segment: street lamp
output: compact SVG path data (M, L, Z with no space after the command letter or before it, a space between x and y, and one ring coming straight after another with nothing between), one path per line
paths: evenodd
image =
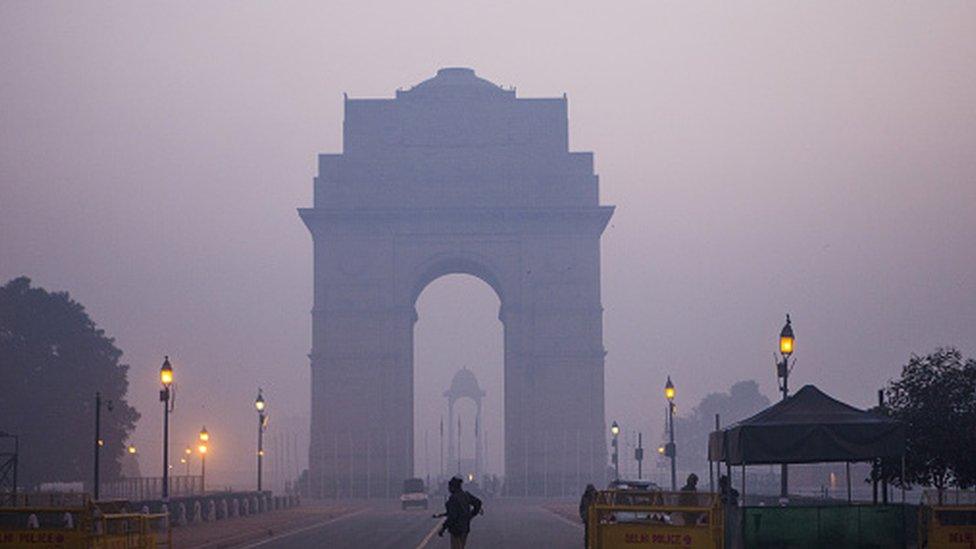
M789 394L788 378L792 367L790 363L790 358L794 351L795 343L795 338L791 323L790 315L787 314L785 324L781 330L779 338L779 347L781 359L776 361L778 385L784 401L788 398ZM788 498L788 469L787 464L781 464L781 498Z
M616 421L613 421L610 429L612 437L612 443L613 451L612 460L614 465L615 475L615 479L619 480L619 453L618 436L620 432L620 428Z
M94 500L98 501L100 493L100 453L101 449L104 445L104 441L101 437L100 431L101 421L101 412L103 400L100 392L96 392L95 401L95 429L94 452L94 468L93 491ZM113 411L113 403L111 399L106 402L108 411Z
M257 464L257 488L258 492L262 492L262 464L264 452L263 449L263 434L266 424L266 416L265 412L266 404L262 394L262 390L259 388L258 394L254 404L259 417L258 430L258 441Z
M192 455L192 450L189 446L184 449L185 457L180 459L182 464L183 462L186 466L186 476L189 477L190 473L190 459Z
M201 461L201 488L202 492L206 493L205 484L205 464L210 436L205 426L203 426L198 436L200 443L198 446L198 452L200 453Z
M676 480L677 482L676 471L676 449L674 437L674 416L675 408L674 399L676 395L675 387L670 377L668 375L664 391L665 396L668 401L668 420L669 442L664 453L670 457L671 464L671 487L672 491L677 491Z
M128 445L127 448L127 452L131 455L133 455L137 453L137 448L133 445Z
M173 407L175 400L172 396L173 370L167 355L160 370L160 381L162 385L159 395L160 400L163 404L164 412L163 443L163 466L162 497L163 501L168 501L169 495L169 471L168 448L169 414L173 411Z

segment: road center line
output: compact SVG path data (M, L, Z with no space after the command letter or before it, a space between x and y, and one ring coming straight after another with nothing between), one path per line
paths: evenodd
M422 549L426 547L426 546L441 526L441 522L439 520L434 526L427 534L415 549Z
M270 537L261 541L240 547L239 549L250 549L263 546L263 545L307 531L322 527L366 512L369 508L368 507L321 522L301 528Z

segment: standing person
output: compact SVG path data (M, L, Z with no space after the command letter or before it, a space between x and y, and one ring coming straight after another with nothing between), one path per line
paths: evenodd
M693 473L688 475L686 483L680 490L682 493L679 497L679 504L683 507L696 507L699 505L697 495L697 490L698 476ZM700 514L692 512L683 512L684 525L692 525L696 524Z
M729 477L726 475L721 475L718 480L721 501L725 520L726 540L725 547L728 548L738 547L741 539L740 518L740 513L737 508L739 501L739 493L731 484Z
M588 509L595 501L597 493L594 484L588 484L586 487L579 504L579 514L584 526L584 547L586 547L589 538L588 533L589 524L588 521Z
M451 533L451 549L465 549L467 537L470 531L470 522L473 517L481 513L482 509L482 504L481 500L462 489L462 478L454 477L447 483L450 496L445 505L447 509L443 516L447 517L437 535L443 537L445 529Z
M719 479L719 484L720 496L722 504L733 507L738 505L739 492L731 486L728 475L721 475Z

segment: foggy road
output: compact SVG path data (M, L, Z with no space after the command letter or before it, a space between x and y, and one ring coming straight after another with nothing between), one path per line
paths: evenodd
M401 511L397 501L366 503L362 510L344 516L255 543L239 546L243 548L290 548L327 547L339 549L350 548L398 548L413 549L450 547L448 533L442 539L435 535L442 519L431 519L431 514L442 511L440 504L428 510ZM583 525L576 525L542 508L539 502L497 499L485 502L485 514L474 520L467 547L472 549L537 547L558 548L582 547Z

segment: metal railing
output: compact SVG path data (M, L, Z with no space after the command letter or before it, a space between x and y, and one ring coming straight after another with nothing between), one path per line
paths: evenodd
M102 483L100 491L100 499L146 500L160 498L162 494L162 488L163 482L161 477L136 477L132 478L123 478ZM169 494L171 498L191 496L203 494L203 478L197 475L169 476Z

